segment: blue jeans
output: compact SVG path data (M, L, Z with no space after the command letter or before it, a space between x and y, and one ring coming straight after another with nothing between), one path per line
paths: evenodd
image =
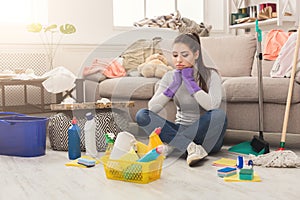
M209 153L217 152L222 148L223 142L224 137L227 126L227 119L226 115L224 111L220 109L216 109L208 111L192 124L190 125L182 125L171 122L163 118L157 114L147 109L140 109L136 115L136 122L146 133L150 135L153 130L158 127L162 128L160 135L162 142L167 143L176 148L182 152L186 152L188 146L192 141L198 145L202 145L205 150Z

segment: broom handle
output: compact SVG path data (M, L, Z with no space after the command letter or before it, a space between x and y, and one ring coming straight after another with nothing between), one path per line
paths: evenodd
M281 148L284 148L286 138L286 134L288 123L290 107L292 97L294 82L296 70L297 65L298 55L300 43L300 27L299 25L297 32L297 36L296 45L294 53L293 61L293 65L291 73L291 77L290 79L288 93L285 112L284 118L282 131L280 145Z

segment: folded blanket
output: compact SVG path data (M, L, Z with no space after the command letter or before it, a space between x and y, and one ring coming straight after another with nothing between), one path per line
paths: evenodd
M126 75L126 71L124 67L122 65L122 58L102 58L100 59L96 59L93 61L91 66L88 66L84 67L83 72L83 76L87 76L98 73L102 73L104 75L109 78L121 77Z
M267 60L276 60L276 59L278 56L283 45L285 44L289 37L292 33L288 32L284 32L283 30L278 30L274 29L270 31L269 31L266 37L264 48L264 51L263 58Z
M108 67L110 62L112 62L112 59L94 59L91 66L85 66L83 70L83 76L86 76L100 72L101 73L103 73L104 69L105 71L107 67Z
M121 77L126 75L126 71L123 65L122 64L122 58L118 58L118 59L113 60L103 73L106 77L110 78Z

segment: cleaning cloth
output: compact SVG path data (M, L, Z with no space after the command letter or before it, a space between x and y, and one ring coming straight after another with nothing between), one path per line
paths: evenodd
M61 67L57 67L50 71L45 73L41 77L46 79L42 84L47 91L54 94L62 92L67 91L75 87L76 76L70 71L64 67L60 66Z
M236 165L236 159L222 158L221 159L214 161L212 165L215 166L220 167L224 167L228 166L229 167L235 167Z
M224 177L224 179L223 177L224 181L229 182L261 182L261 179L259 175L254 172L254 175L252 180L240 180L239 178L239 174L236 174L232 176Z

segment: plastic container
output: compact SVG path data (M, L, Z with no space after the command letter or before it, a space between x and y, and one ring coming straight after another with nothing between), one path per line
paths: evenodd
M96 123L94 117L91 112L87 113L86 116L87 120L84 127L85 139L85 141L86 155L90 156L94 158L96 158L98 153L96 143L96 133L95 135L96 129Z
M79 125L78 127L77 121L75 117L73 117L72 124L69 128L68 131L68 155L70 160L74 160L80 157L81 157L80 142L80 130L81 132Z
M41 117L27 116L22 114L11 112L0 112L0 115L7 115L0 118L0 154L3 155L15 156L28 157L32 157L45 155L46 145L46 136L47 124L48 118ZM10 114L12 116L6 116Z
M110 155L110 159L116 160L117 159L118 159L125 154L128 153L135 144L136 142L136 140L133 134L132 134L128 132L124 131L119 133L118 134L114 143L114 145Z
M109 159L109 155L104 155L106 156L101 157L101 162L103 163L106 176L109 179L136 183L145 184L156 180L160 178L161 174L164 157L159 155L156 160L148 162L136 162L121 160L115 160ZM144 155L147 151L147 145L137 141L136 147L137 145L137 151L138 155Z

